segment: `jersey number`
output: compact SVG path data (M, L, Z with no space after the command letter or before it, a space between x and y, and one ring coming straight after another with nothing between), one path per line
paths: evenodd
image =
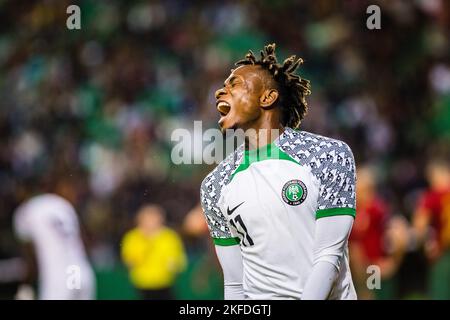
M247 229L240 215L237 215L234 219L230 219L230 223L237 231L242 237L242 242L243 246L253 246L254 244L253 240L252 239L248 233ZM237 224L241 227L239 229L236 224Z

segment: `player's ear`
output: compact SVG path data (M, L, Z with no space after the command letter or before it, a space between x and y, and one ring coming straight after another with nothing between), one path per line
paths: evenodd
M260 98L260 104L263 109L270 109L274 107L275 106L275 102L278 98L279 94L277 90L275 89L266 89L263 93Z

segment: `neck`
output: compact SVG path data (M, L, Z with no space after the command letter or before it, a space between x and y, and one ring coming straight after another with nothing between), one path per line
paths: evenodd
M272 112L264 112L262 116L246 131L245 137L245 141L246 149L251 150L257 149L261 147L265 146L271 143L278 138L280 134L284 131L284 127L280 123L279 118L277 114Z

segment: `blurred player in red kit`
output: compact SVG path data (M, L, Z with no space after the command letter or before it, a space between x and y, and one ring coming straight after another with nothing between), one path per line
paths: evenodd
M429 188L425 191L420 200L414 215L413 220L414 234L416 242L424 247L426 255L432 265L429 277L429 290L430 298L435 299L450 299L450 167L448 159L435 156L427 165L426 170L426 177L429 183Z
M403 218L396 217L392 217L389 212L389 206L377 193L375 175L372 168L368 166L361 166L357 172L357 215L349 241L350 255L355 284L360 299L373 299L377 297L378 289L376 292L368 288L366 282L369 275L367 269L370 265L374 265L380 268L382 281L393 277L401 263L407 240L407 225ZM381 290L386 289L385 282L381 286Z

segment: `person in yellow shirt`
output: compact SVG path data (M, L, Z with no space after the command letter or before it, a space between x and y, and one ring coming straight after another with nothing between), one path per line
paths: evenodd
M156 205L146 205L139 209L136 218L137 226L125 234L122 240L121 247L121 251L122 259L129 269L130 279L132 283L140 292L143 299L154 300L168 300L173 299L173 294L171 289L176 279L177 275L185 269L187 261L183 244L179 235L173 230L164 225L164 212L162 208Z

